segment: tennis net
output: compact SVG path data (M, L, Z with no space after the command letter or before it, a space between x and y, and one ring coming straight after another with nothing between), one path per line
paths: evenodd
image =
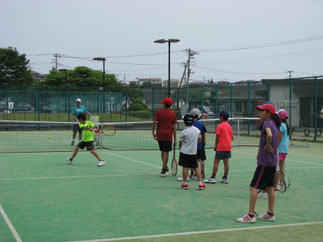
M37 121L24 121L0 120L0 153L31 152L52 152L73 151L73 146L71 145L73 130L73 125L78 124L74 122L59 122ZM111 126L115 128L115 135L108 136L103 134L95 135L95 145L97 149L126 150L151 150L158 149L158 143L153 139L151 130L152 126L152 121L146 122L126 122L104 123L95 124L101 129L106 126ZM234 133L234 137L233 146L241 146L245 145L252 146L257 146L259 139L259 130L258 132L259 120L256 118L233 118L228 121L231 123ZM215 133L216 127L219 123L219 119L206 119L202 121L208 131L206 135L206 148L213 148L215 143ZM177 137L184 127L183 121L179 120L177 126Z

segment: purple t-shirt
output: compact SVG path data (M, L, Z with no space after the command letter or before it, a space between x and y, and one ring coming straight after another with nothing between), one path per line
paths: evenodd
M278 143L279 135L279 131L273 120L268 120L263 122L263 126L261 131L259 155L257 161L257 165L260 166L272 167L276 167L278 159L277 155ZM272 154L263 149L266 145L266 136L267 138L266 132L266 128L270 128L272 133L272 140L271 145L273 149L273 153Z

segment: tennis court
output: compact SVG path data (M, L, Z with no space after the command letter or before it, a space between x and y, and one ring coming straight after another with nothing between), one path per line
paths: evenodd
M100 154L107 162L106 166L100 168L96 167L96 160L87 152L80 152L71 166L66 165L65 159L71 152L49 153L32 153L0 154L0 211L0 241L93 241L115 239L131 239L153 241L185 241L189 240L210 241L221 239L228 241L249 241L253 240L266 241L279 238L289 241L321 241L323 234L323 196L321 192L323 188L323 169L322 144L310 143L308 148L291 148L287 159L288 169L291 176L291 187L284 193L278 193L275 210L277 219L275 223L259 221L255 224L238 224L235 219L247 212L249 193L248 187L256 165L255 156L257 149L253 147L233 147L233 157L230 162L229 185L220 184L208 185L205 191L197 190L197 181L189 181L190 190L186 191L180 189L180 183L173 177L162 178L159 176L161 163L159 151L154 150L142 151L115 151L103 150ZM212 167L214 151L208 149L206 171L208 176ZM256 210L259 214L267 210L267 200L258 200ZM221 178L223 170L222 163L217 178Z

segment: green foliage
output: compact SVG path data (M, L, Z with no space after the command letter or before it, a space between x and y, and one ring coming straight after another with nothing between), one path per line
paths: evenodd
M145 106L139 103L135 103L133 104L129 107L129 111L135 111L146 110Z
M29 84L33 83L34 80L32 74L30 70L28 70L28 66L29 60L27 60L25 54L19 54L16 48L8 47L10 48L0 48L0 84L4 84L4 83L20 85L21 84Z
M132 117L139 118L137 119L151 120L152 118L152 111L150 110L142 110L140 111L129 111L128 115L129 114Z
M58 71L52 70L46 79L44 85L51 86L65 86L72 88L78 88L83 86L90 87L103 87L107 88L112 87L122 87L121 83L118 82L114 74L105 74L105 82L103 85L103 75L102 71L98 71L84 66L80 66L72 70L67 70L67 82L65 79L65 71Z

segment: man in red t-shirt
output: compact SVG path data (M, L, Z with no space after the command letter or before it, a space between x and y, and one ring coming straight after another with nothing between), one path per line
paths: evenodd
M158 141L159 146L161 153L161 158L163 163L162 166L161 176L168 176L169 169L167 165L169 156L169 153L172 149L172 137L174 137L174 143L176 146L176 130L177 118L174 112L171 111L170 108L173 102L171 98L167 97L161 102L164 104L164 109L160 110L155 114L153 123L152 128L152 134L154 139ZM156 122L157 124L157 136L155 133Z
M222 179L221 183L228 184L228 180L227 178L229 170L229 160L231 157L231 152L233 137L233 131L231 126L227 121L229 117L229 116L228 112L224 111L224 110L220 112L219 116L220 124L217 126L216 131L216 141L214 151L215 149L216 153L212 175L209 179L205 180L206 183L210 183L214 184L216 183L216 179L215 179L217 171L218 171L218 167L220 160L224 160L224 169L225 169L223 178Z

